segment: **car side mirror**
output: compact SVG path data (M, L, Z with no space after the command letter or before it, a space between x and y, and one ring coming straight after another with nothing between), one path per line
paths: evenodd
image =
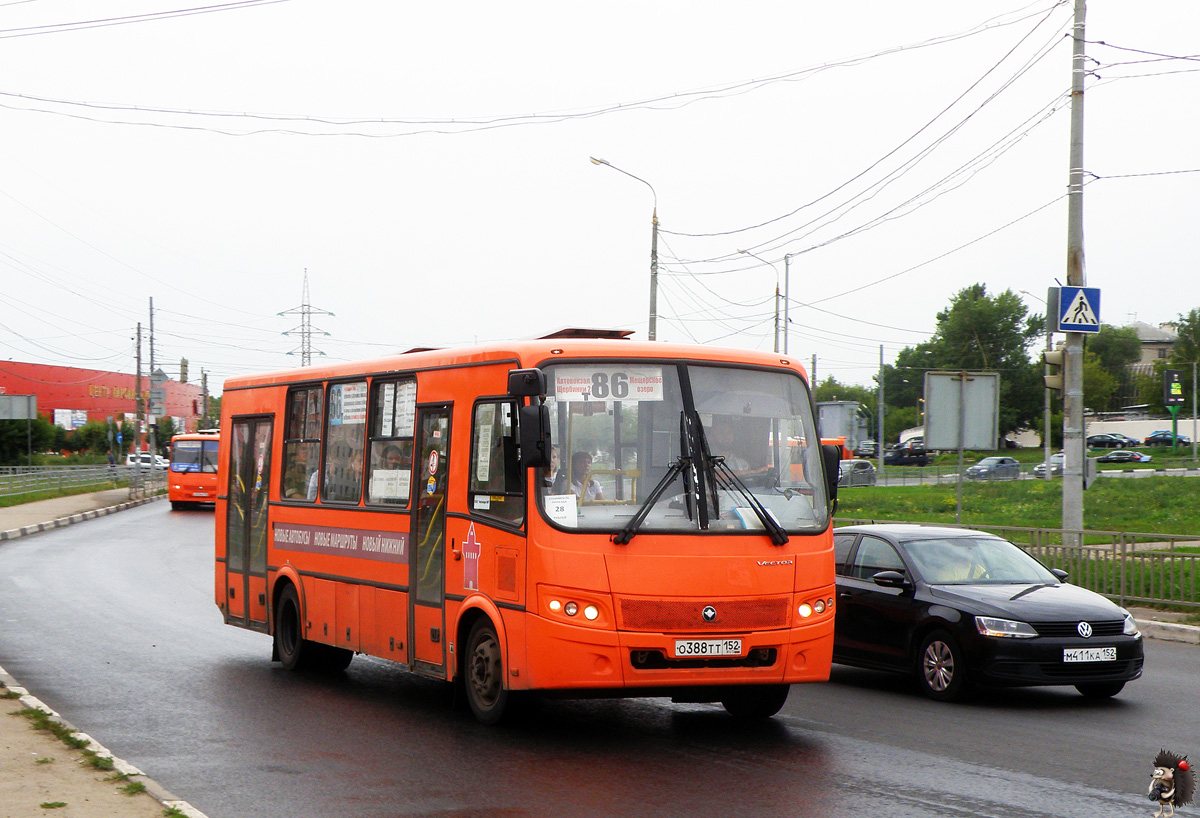
M882 587L895 588L899 588L903 589L911 584L905 575L898 571L890 570L886 570L875 573L872 577L872 581L876 584Z
M1063 582L1067 581L1069 575L1067 571L1060 569L1050 569L1053 574L1061 581Z

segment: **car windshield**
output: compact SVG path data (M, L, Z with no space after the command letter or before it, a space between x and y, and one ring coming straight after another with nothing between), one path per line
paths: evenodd
M1055 575L1015 545L999 538L954 537L917 540L906 542L904 548L921 577L930 584L1058 584Z
M617 533L632 523L631 533L665 533L703 530L728 532L765 531L778 527L791 532L819 531L827 527L828 509L819 441L806 383L794 372L668 362L615 360L547 365L553 467L541 486L543 513L562 527Z

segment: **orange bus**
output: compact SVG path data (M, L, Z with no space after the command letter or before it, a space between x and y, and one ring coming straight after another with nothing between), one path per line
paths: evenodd
M273 635L273 658L285 666L345 670L356 652L394 660L417 674L452 683L481 722L494 723L528 692L568 697L667 697L684 702L720 702L734 717L765 718L779 712L793 683L823 681L829 676L833 641L834 570L831 519L836 490L838 450L820 445L807 378L796 360L779 354L627 340L627 332L567 330L540 339L450 350L421 349L374 361L306 368L229 379L223 390L214 596L226 623Z
M168 497L173 511L201 504L212 504L216 502L217 494L218 455L220 436L216 430L175 435L171 438L168 477Z

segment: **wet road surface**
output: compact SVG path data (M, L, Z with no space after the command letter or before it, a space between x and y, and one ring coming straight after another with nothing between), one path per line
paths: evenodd
M1148 642L1147 675L1111 702L1089 702L1069 688L1010 691L963 705L941 705L921 699L902 678L835 666L833 684L796 687L779 717L755 726L740 725L714 705L674 705L664 700L542 702L514 726L486 727L448 705L444 688L381 660L358 656L344 675L290 674L269 661L270 637L224 626L213 600L212 511L175 512L160 502L92 522L0 545L0 663L64 716L212 818L252 816L410 816L528 818L635 816L1080 816L1144 814L1151 759L1160 746L1197 753L1195 646Z

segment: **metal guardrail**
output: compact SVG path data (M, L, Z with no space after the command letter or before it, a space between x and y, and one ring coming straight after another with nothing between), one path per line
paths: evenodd
M166 470L132 466L99 464L82 466L0 466L0 496L19 496L66 489L94 487L98 490L127 486L130 491L130 499L140 499L161 492L166 486Z
M1021 547L1048 567L1067 571L1070 582L1106 596L1122 605L1135 604L1168 606L1200 610L1200 554L1180 552L1179 547L1200 548L1200 536L1144 533L1032 528L1015 526L965 525L938 523L940 527L960 528L984 531L1002 536ZM858 524L896 521L838 518L837 524Z

